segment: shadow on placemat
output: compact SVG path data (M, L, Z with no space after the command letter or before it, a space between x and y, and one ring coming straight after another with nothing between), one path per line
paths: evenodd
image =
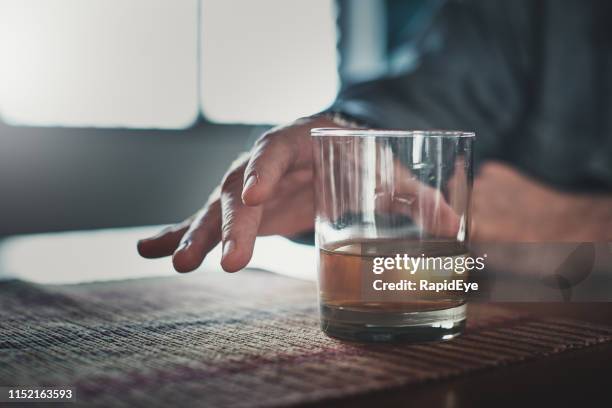
M327 337L319 330L314 284L257 271L246 271L235 275L217 273L67 286L40 286L18 281L0 282L0 385L64 385L77 387L77 405L98 406L182 406L197 403L205 407L275 406L309 402L453 376L477 370L533 359L560 352L612 340L612 328L572 320L540 319L494 305L478 304L469 306L468 333L449 342L413 345L364 345L341 342Z

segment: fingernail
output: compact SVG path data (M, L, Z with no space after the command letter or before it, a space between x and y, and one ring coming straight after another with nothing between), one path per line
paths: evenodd
M227 257L229 253L230 253L234 250L235 246L235 242L233 240L229 240L225 242L224 242L223 246L222 257L223 258Z
M247 178L243 186L243 192L246 191L256 185L258 181L258 177L256 173L251 173Z
M182 251L187 249L191 244L191 240L187 240L182 243L181 244L177 249L177 251Z

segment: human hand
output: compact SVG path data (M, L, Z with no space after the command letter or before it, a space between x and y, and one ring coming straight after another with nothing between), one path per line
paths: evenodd
M204 207L186 220L163 230L156 236L138 241L138 251L145 259L172 256L174 268L180 272L189 272L199 267L208 253L221 241L223 247L221 265L228 273L243 269L251 259L256 236L273 234L289 236L314 229L313 150L310 129L318 127L338 127L337 123L326 117L318 116L299 120L290 125L273 129L263 135L249 152L238 158L230 167L221 184L212 194ZM455 236L459 228L458 217L439 192L415 179L403 165L395 162L391 169L393 176L377 177L382 184L376 187L375 191L393 191L393 196L377 194L376 211L382 213L402 213L409 216L427 232L436 236ZM356 157L348 155L341 161L345 164ZM383 185L383 180L393 180L392 186Z
M569 193L557 190L538 181L505 164L498 162L487 162L482 167L474 184L472 213L475 221L473 225L473 240L485 242L604 242L612 239L612 194Z
M199 267L208 253L221 241L223 247L221 265L228 272L238 271L246 266L251 258L256 236L276 234L290 236L313 229L314 221L312 153L310 130L317 127L337 127L336 123L323 115L299 120L287 126L275 128L267 132L256 142L251 151L241 156L231 165L220 186L216 188L205 205L196 213L182 222L164 229L156 236L140 240L138 244L139 254L146 258L172 257L174 268L179 272L189 272Z

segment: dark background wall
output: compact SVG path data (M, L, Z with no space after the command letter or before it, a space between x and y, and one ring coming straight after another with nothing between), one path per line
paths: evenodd
M265 127L219 125L200 123L192 128L180 131L12 127L0 122L0 235L35 232L170 223L188 216L200 206L220 179L228 165L238 153L248 148Z

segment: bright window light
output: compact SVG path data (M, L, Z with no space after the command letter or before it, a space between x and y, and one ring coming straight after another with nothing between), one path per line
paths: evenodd
M134 249L134 243L144 236L150 236L160 231L161 226L99 230L86 232L81 231L27 235L12 237L0 241L0 281L11 279L19 279L44 284L71 284L87 282L142 278L156 276L176 276L169 259L143 260ZM315 250L313 246L298 244L279 236L257 237L253 256L247 267L265 270L300 279L314 281L317 277L312 266L315 262ZM200 269L207 272L220 271L221 246L219 245L207 255ZM292 263L292 268L286 268L287 263ZM191 276L198 276L206 277L196 273Z
M198 0L0 0L0 115L4 121L18 125L165 128L181 128L191 125L198 115Z
M201 89L203 115L210 120L218 122L269 123L283 122L320 111L334 101L338 88L335 17L334 0L259 0L255 1L233 0L201 0L201 64L202 68Z

